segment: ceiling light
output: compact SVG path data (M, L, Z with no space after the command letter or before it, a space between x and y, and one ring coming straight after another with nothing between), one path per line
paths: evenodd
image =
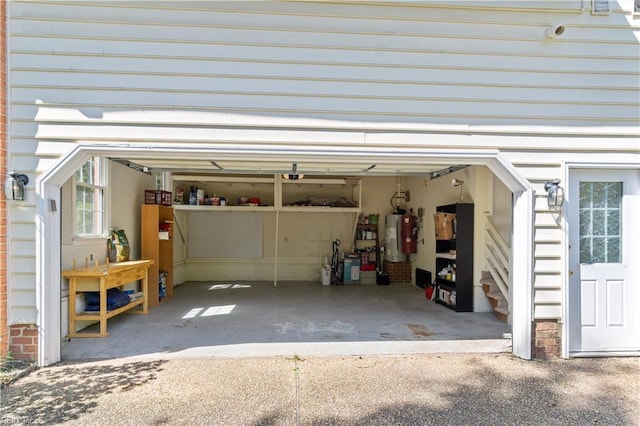
M293 163L292 166L292 172L288 174L284 174L282 175L283 179L288 180L296 180L303 179L305 174L301 174L297 173L297 163Z

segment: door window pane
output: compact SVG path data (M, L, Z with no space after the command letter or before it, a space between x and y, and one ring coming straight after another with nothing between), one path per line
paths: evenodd
M622 182L581 182L579 187L580 247L580 263L586 264L601 263L621 263L621 257L622 231L621 226Z

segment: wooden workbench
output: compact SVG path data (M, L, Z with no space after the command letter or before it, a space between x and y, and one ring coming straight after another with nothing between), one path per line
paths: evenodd
M69 337L108 337L107 326L107 320L121 313L128 311L137 306L141 306L141 310L135 310L130 313L148 313L148 269L153 264L153 260L140 260L98 265L81 269L65 270L62 275L69 279ZM138 280L142 281L141 289L143 297L117 309L107 310L107 289L119 287ZM86 311L76 314L76 293L88 291L100 291L100 311ZM100 320L100 333L76 333L76 324L77 320Z

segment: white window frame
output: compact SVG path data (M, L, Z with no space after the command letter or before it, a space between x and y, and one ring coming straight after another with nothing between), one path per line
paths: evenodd
M76 172L72 178L73 221L73 239L76 241L87 241L95 239L103 239L108 236L109 222L108 208L109 202L109 193L107 189L108 175L108 164L105 158L97 157L92 157L86 162L93 161L98 165L98 171L95 183L78 182L76 178ZM83 234L78 232L77 226L78 206L76 202L77 198L77 189L79 186L96 190L101 191L100 203L96 203L98 207L94 206L94 217L101 213L102 221L100 229L94 228L92 233Z

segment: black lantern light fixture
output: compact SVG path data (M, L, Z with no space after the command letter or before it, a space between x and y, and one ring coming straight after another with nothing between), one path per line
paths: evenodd
M19 173L15 171L10 171L7 178L5 182L5 195L7 200L20 201L24 201L25 197L25 186L29 183L29 179L27 175Z
M564 189L560 185L560 179L556 179L546 183L544 188L547 193L547 201L549 207L561 207L564 202Z

